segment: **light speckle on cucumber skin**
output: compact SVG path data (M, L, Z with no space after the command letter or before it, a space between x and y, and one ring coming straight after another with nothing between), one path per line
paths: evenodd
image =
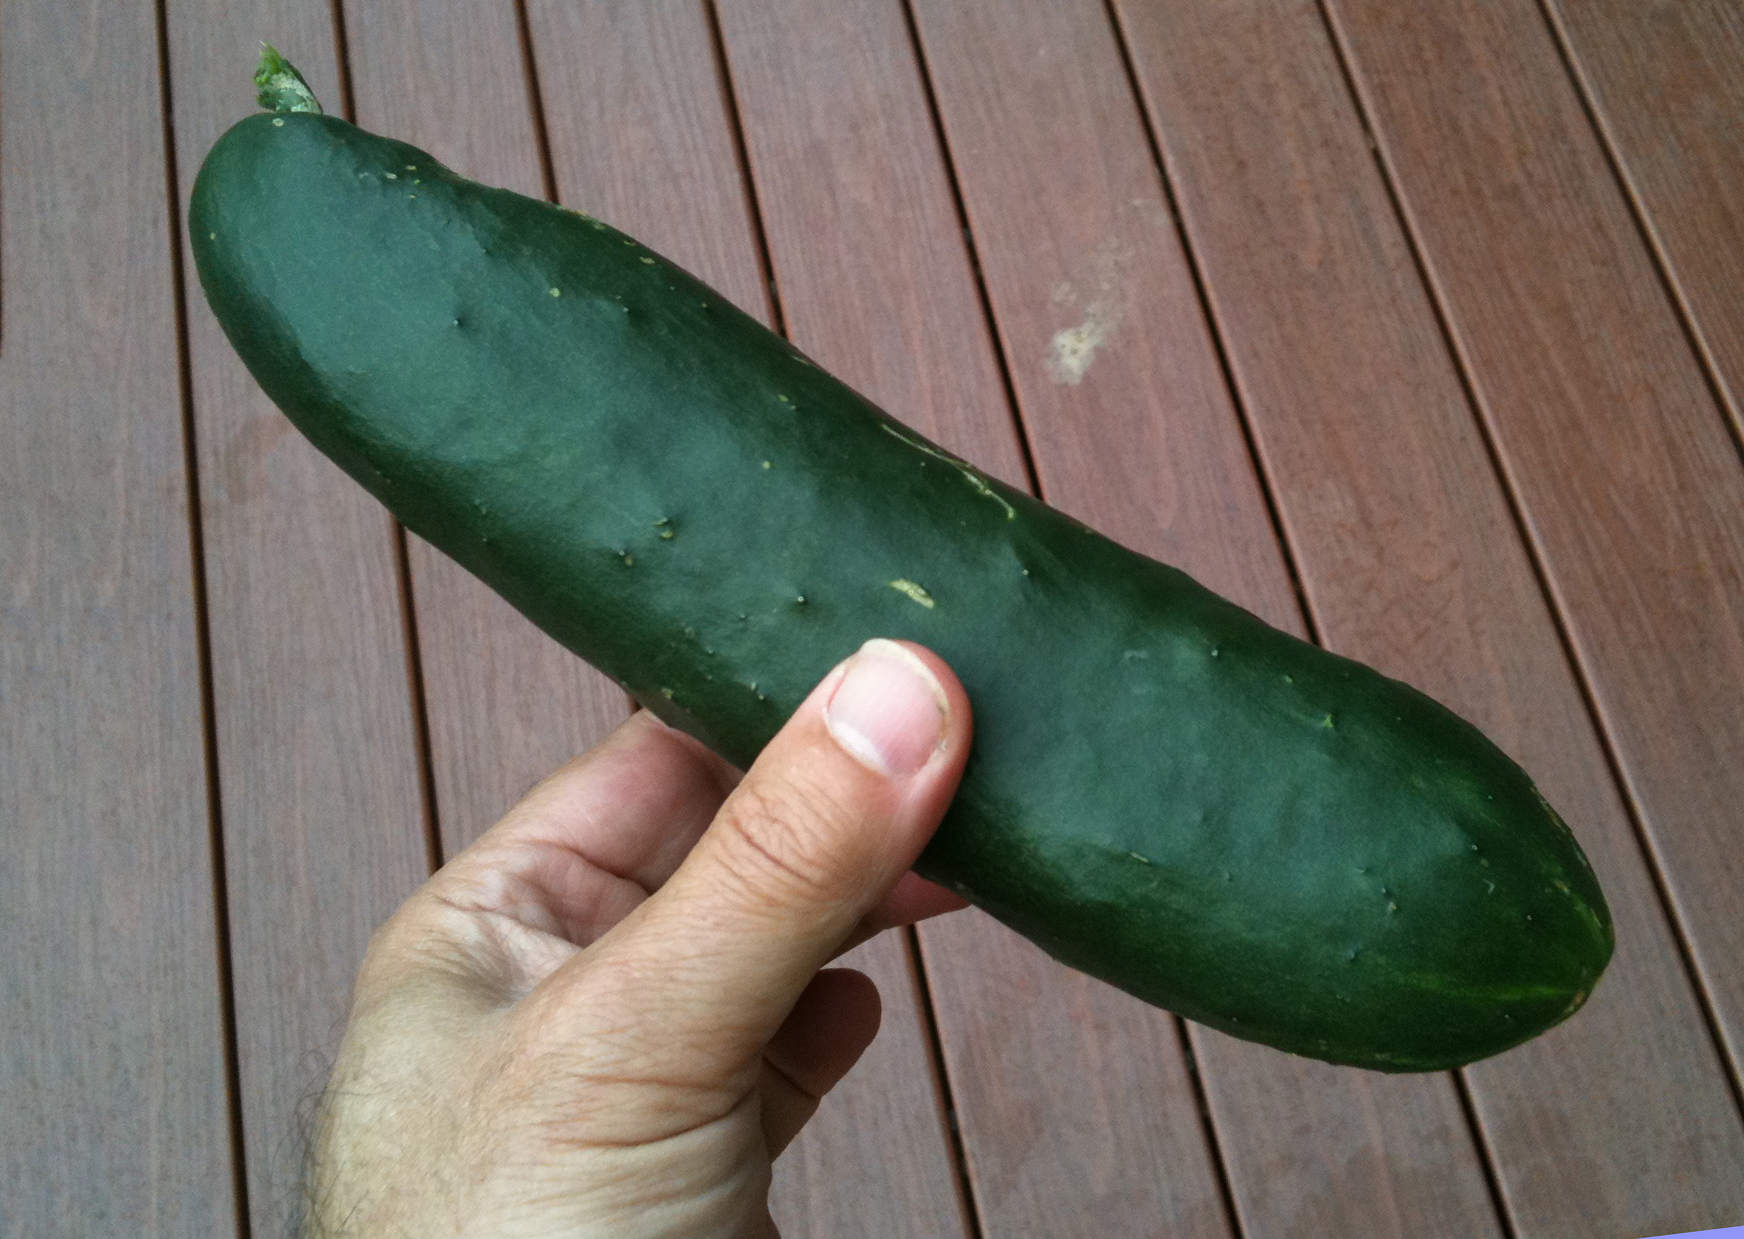
M903 578L888 582L889 587L905 595L923 607L930 610L935 608L936 602L927 590L916 582Z

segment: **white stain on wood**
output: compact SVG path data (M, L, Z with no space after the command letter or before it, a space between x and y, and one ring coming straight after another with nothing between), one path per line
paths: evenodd
M1107 241L1097 247L1091 255L1088 278L1079 282L1065 281L1054 287L1052 299L1056 306L1080 316L1079 321L1055 331L1043 361L1050 378L1057 384L1076 386L1083 380L1100 351L1115 335L1126 312L1128 300L1124 276L1131 257L1130 247L1120 241Z

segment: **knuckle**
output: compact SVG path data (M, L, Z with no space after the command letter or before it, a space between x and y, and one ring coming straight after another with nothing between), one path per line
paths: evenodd
M844 896L853 867L849 864L853 831L849 813L832 797L818 788L786 782L772 786L744 784L738 789L720 825L726 836L721 858L730 871L752 890L777 892L787 898L797 897L820 902L833 901Z

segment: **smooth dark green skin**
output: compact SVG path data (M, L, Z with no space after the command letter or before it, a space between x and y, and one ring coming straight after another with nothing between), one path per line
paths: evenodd
M976 709L976 742L958 797L919 867L1068 963L1145 999L1232 1034L1317 1058L1385 1070L1438 1070L1499 1052L1566 1018L1588 995L1613 950L1608 910L1585 856L1522 771L1476 729L1412 688L1277 631L1173 569L1131 552L926 444L699 282L597 220L455 176L423 152L322 115L258 115L231 128L206 159L191 201L193 250L208 300L250 370L299 427L413 529L468 567L566 646L620 680L642 703L745 766L828 669L870 636L914 639L940 653L963 680ZM931 609L889 583L924 587Z

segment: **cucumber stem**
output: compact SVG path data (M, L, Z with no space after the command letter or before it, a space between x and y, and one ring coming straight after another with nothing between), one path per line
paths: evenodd
M323 109L297 69L271 45L263 42L260 63L253 80L258 89L258 103L262 108L277 112L300 112L323 114Z

